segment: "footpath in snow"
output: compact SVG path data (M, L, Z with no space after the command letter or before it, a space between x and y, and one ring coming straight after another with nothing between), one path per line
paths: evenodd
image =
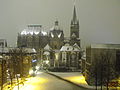
M48 73L59 78L74 84L81 87L87 88L91 90L96 90L96 86L89 86L85 80L84 76L79 72L46 72ZM98 88L97 86L97 90L101 90L101 89L100 85ZM106 90L106 89L104 86L102 90Z

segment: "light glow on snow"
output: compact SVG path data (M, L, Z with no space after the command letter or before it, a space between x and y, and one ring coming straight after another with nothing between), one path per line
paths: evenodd
M28 78L26 82L24 82L24 85L19 84L21 85L19 85L19 90L44 90L41 88L42 89L37 89L40 87L36 87L36 85L40 84L38 83L43 84L46 82L47 82L47 80L43 78L37 77L30 77L32 78ZM18 90L18 86L16 86L12 89L14 90Z
M87 84L86 80L85 82L85 77L83 76L74 76L70 77L66 77L66 79L71 80L69 81L75 82L79 84Z

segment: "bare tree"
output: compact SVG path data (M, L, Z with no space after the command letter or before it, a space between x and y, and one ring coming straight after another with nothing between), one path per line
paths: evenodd
M11 80L11 84L12 82L12 78L15 77L17 78L18 88L19 90L19 78L18 74L20 74L21 79L24 78L23 75L24 77L23 72L23 60L25 55L26 57L26 51L24 49L20 48L14 48L16 49L11 49L9 50L10 56L11 57L10 61L9 61L11 65L10 66L10 72L13 72L11 73L10 74L11 78L10 76Z
M113 53L111 53L113 52L109 50L105 50L101 52L94 55L94 60L95 60L93 65L91 67L91 77L96 77L94 78L96 87L97 90L97 86L100 85L101 85L101 90L102 90L102 85L106 85L107 86L107 90L108 90L108 85L109 81L117 76L117 74L115 70L115 63L112 57L114 57Z

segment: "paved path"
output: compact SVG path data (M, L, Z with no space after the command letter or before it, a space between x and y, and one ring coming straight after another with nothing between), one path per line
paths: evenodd
M24 86L20 86L20 90L87 90L89 89L85 89L81 87L81 88L75 85L65 81L57 78L53 76L46 73L41 73L43 72L39 73L36 77L30 78L27 82L26 81ZM14 90L17 90L17 87L15 87Z
M96 90L96 86L89 86L85 80L85 77L79 72L46 72L49 73L51 75L56 76L56 77L66 81L74 84L80 87L83 87L85 90L85 88L89 90ZM109 90L120 90L120 87L109 87ZM97 90L101 90L101 86L97 86ZM107 90L107 87L103 86L102 89L103 90Z

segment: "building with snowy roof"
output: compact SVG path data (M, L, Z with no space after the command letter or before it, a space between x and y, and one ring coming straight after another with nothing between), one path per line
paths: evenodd
M59 65L62 67L64 67L73 71L75 71L81 68L80 67L79 61L81 57L81 51L80 47L76 44L75 44L72 46L68 44L64 44L66 45L62 46L61 50L60 48L61 56L61 60Z
M7 47L2 48L1 46L0 49L0 54L6 54L6 55L10 54L10 50L17 49L15 50L21 49L19 48ZM24 49L25 53L28 54L36 54L37 53L35 49L33 48L21 48L23 49Z
M54 67L54 61L55 61L54 57L55 53L52 48L51 48L49 44L48 44L44 47L43 56L42 63L43 61L42 66L45 68L50 68Z
M77 64L80 57L81 48L80 47L79 29L79 20L77 18L75 4L74 6L73 13L73 17L71 21L70 30L70 36L67 38L64 37L64 33L60 26L59 27L59 23L56 19L54 26L47 32L43 31L42 26L40 25L28 25L27 28L22 31L23 32L18 33L17 42L17 46L20 47L35 48L35 49L37 52L39 60L43 60L44 56L50 56L49 60L50 59L54 59L53 60L49 62L53 62L53 67L59 67L60 65L64 65L61 63L66 62L68 62L69 67L73 68L78 68L78 64ZM68 55L67 57L65 56L65 58L63 57L64 55ZM61 52L62 54L63 55L61 60ZM68 42L69 44L69 45L67 44ZM52 55L51 53L52 51ZM67 54L64 54L65 53Z
M40 25L28 25L27 28L22 31L23 32L18 33L17 44L18 47L24 47L31 48L35 48L36 50L40 48L44 48L45 46L48 42L49 41L47 32L46 32L42 30L42 26Z

